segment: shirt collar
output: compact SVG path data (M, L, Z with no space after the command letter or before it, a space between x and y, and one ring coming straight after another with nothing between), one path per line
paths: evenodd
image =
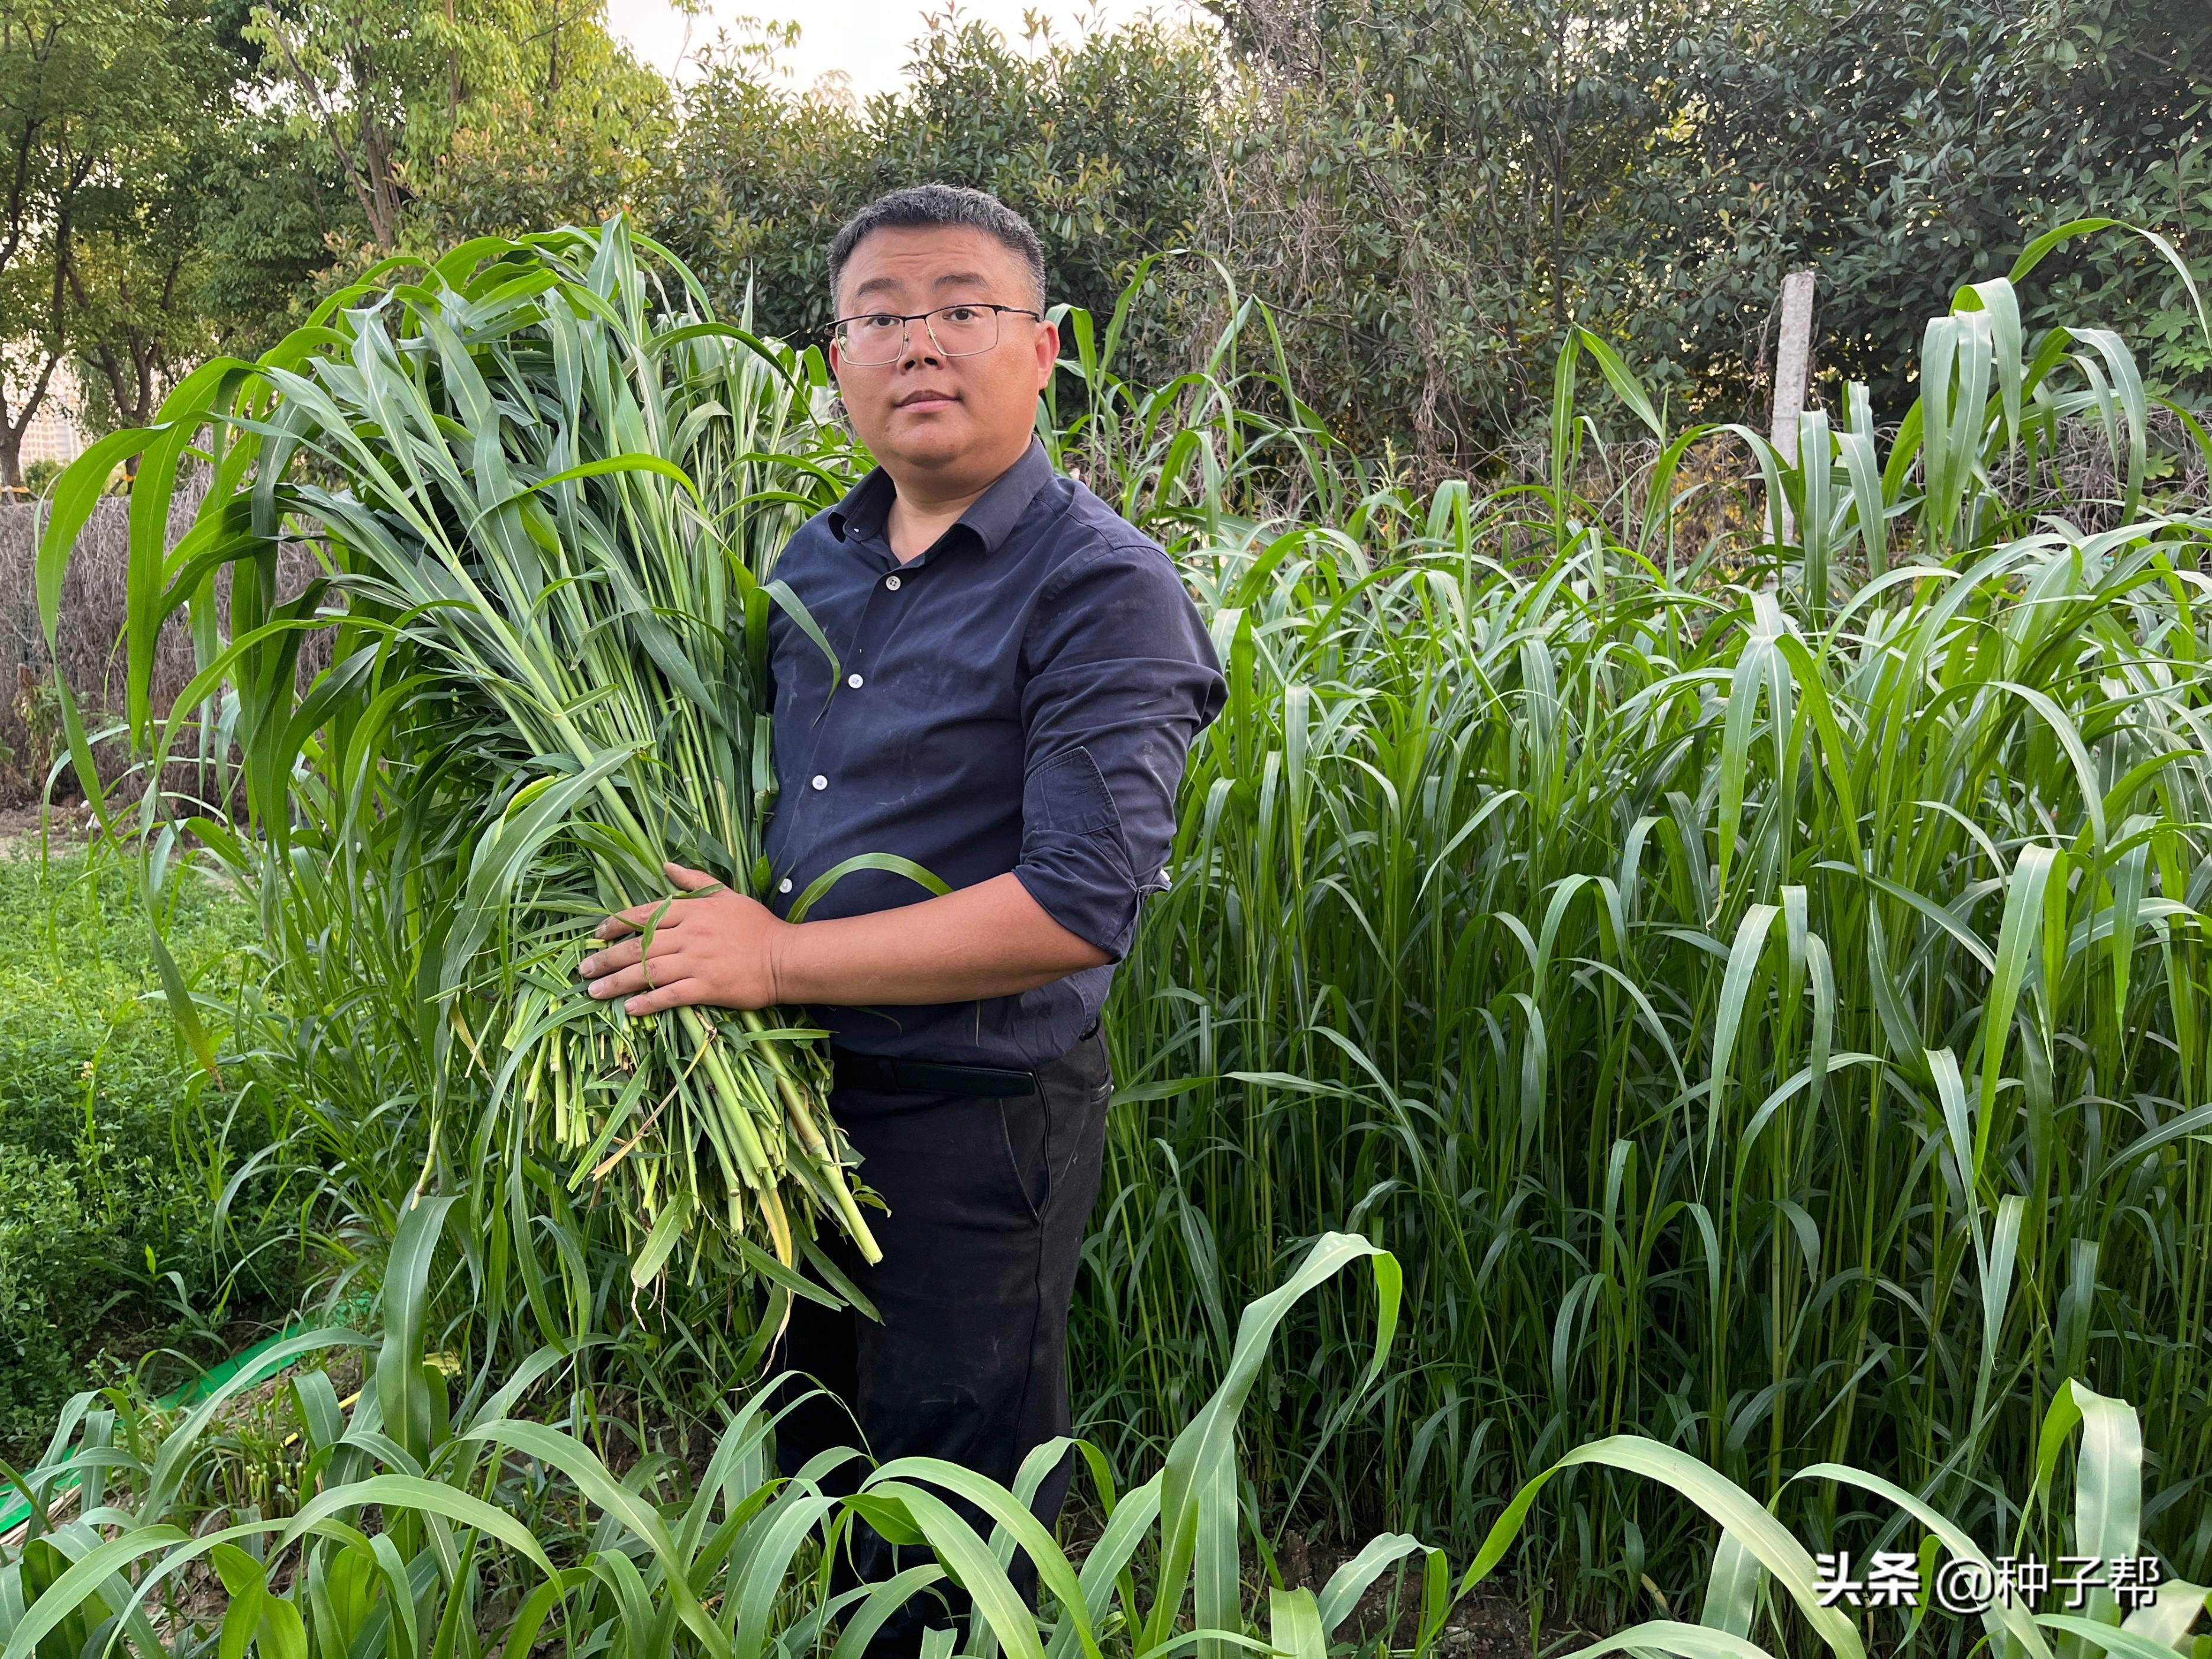
M962 515L953 528L967 526L987 551L994 550L1005 541L1039 491L1054 473L1042 441L1033 436L1023 455L993 483ZM880 465L872 470L829 514L829 526L840 541L872 538L883 533L896 492L891 478Z

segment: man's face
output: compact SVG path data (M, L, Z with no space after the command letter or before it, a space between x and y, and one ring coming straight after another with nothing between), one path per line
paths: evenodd
M921 319L907 325L905 343L895 362L854 365L832 343L831 360L855 433L890 470L939 477L951 483L981 486L1018 459L1033 429L1037 395L1050 378L1060 346L1055 328L1027 314L999 313L997 345L977 354L945 356ZM963 302L1034 307L1025 264L994 238L965 226L873 230L854 248L842 274L836 301L840 319L878 313L905 316Z

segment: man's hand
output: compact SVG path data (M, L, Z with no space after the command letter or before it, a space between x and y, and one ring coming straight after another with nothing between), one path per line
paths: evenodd
M762 904L722 888L711 876L672 864L664 866L682 896L630 908L599 924L596 938L618 941L579 963L595 998L626 997L624 1012L641 1015L691 1004L750 1010L783 1003L875 1006L934 1004L1014 994L1114 959L1106 951L1066 930L1045 913L1012 873L912 905L851 917L795 924L781 921ZM641 955L642 929L657 915L649 960Z
M668 863L663 867L683 896L632 907L604 921L594 932L598 939L619 941L583 959L578 966L595 999L625 997L624 1012L640 1016L691 1004L754 1010L777 1003L773 953L777 935L791 927L757 902L730 890L705 872ZM653 923L650 956L644 955L643 929Z

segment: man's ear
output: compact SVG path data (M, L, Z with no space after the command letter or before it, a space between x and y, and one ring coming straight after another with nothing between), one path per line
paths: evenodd
M1037 333L1038 391L1042 392L1049 385L1059 357L1060 343L1056 324L1048 321L1042 324Z

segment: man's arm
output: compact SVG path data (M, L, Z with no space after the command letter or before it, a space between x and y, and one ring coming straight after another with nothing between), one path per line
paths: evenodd
M690 1004L754 1009L783 1003L888 1006L951 1003L1017 994L1112 960L1107 951L1076 936L1052 919L1011 872L915 904L858 916L794 924L780 920L763 905L725 889L707 874L671 864L667 872L687 897L632 908L601 924L596 937L617 941L580 963L595 998L626 997L625 1012L640 1015ZM649 966L641 959L641 928L657 912Z
M1225 688L1205 629L1166 556L1153 544L1115 542L1076 558L1041 592L1025 648L1033 666L1022 691L1026 754L1021 852L1014 871L922 903L833 921L787 924L754 901L717 890L708 876L670 866L672 879L696 896L634 908L602 923L597 937L618 942L580 964L599 997L627 996L626 1009L641 1014L690 1003L756 1008L780 1002L874 1007L950 1003L1012 994L1119 959L1130 943L1142 895L1160 886L1176 828L1176 798L1189 744L1221 707ZM658 911L648 981L634 934Z

